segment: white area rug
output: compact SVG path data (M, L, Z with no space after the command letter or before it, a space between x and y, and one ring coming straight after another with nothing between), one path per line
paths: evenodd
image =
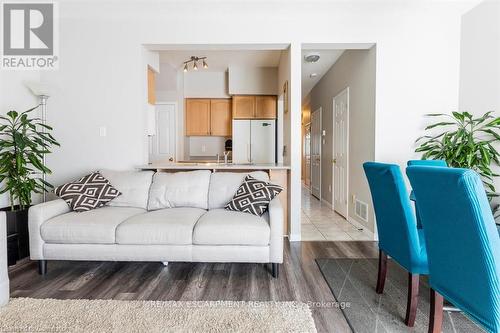
M222 301L206 302L144 301L94 300L68 300L17 298L12 298L6 307L0 308L0 332L189 332L316 332L311 312L307 304L299 302L230 302Z

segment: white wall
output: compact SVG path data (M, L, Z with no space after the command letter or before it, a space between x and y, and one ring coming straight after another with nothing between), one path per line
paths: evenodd
M349 86L349 173L348 177L349 189L348 193L349 207L348 215L350 220L355 220L364 225L370 230L374 231L374 216L369 188L361 165L366 161L375 159L375 99L376 87L375 83L376 47L373 47L369 50L346 50L333 66L327 72L310 92L310 110L316 110L322 107L322 129L327 132L322 146L321 185L322 192L321 197L333 205L333 183L332 179L333 137L333 98ZM352 195L369 205L369 216L366 222L356 217L354 213L354 205L351 199Z
M291 83L290 158L286 159L292 166L291 186L292 206L292 234L300 228L300 185L300 43L377 43L376 146L375 159L404 164L407 159L415 157L413 140L423 132L422 114L453 109L458 106L458 83L460 24L460 16L476 2L413 1L405 0L378 2L298 2L284 3L280 1L248 2L191 1L187 2L130 1L124 2L100 1L97 10L95 1L69 1L60 3L60 67L58 71L41 73L41 77L62 87L61 93L51 99L51 109L56 136L61 140L62 148L47 159L56 173L50 178L55 184L72 179L86 172L102 167L122 169L134 167L146 161L147 149L143 111L144 96L141 92L144 87L141 44L242 44L291 43ZM108 125L108 135L105 139L98 136L100 124ZM25 89L16 84L11 90Z
M249 67L229 66L228 72L229 76L229 93L232 95L278 95L278 69L275 67L257 67L255 68Z
M12 110L20 112L25 111L39 104L39 99L32 94L28 88L24 86L24 83L28 81L38 81L40 77L39 72L29 71L0 71L0 115L4 116L8 112ZM0 197L0 207L5 207L10 205L9 199L7 194L2 194ZM39 109L33 113L34 117L41 116ZM48 124L51 124L52 117L49 113L48 118ZM33 197L35 203L41 198ZM52 168L50 164L47 167ZM57 147L53 150L57 151Z
M459 105L460 111L468 111L477 116L481 115L488 111L494 111L499 117L500 109L500 1L485 1L462 16L460 67L460 84ZM494 182L497 192L500 191L500 177L497 177ZM496 167L497 174L500 168ZM499 144L496 149L500 149Z
M191 71L184 73L184 94L185 98L230 98L228 91L228 75L226 71L211 72L199 70L197 71Z

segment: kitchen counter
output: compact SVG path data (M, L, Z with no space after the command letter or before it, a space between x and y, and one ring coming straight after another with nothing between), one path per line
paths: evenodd
M287 170L291 167L281 164L238 164L228 163L228 164L212 162L205 163L195 162L180 162L178 163L154 163L146 165L139 166L138 169L147 170L158 170L156 171L165 170L224 170Z

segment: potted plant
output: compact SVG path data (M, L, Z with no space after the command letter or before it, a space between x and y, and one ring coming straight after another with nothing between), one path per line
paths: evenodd
M8 235L12 234L16 236L18 259L28 255L27 229L28 209L32 202L32 193L42 193L53 186L40 177L43 173L50 174L51 170L44 165L44 154L50 153L51 146L59 144L50 133L51 127L43 123L41 119L29 116L38 106L21 113L14 111L9 111L6 116L0 116L0 181L1 185L0 194L8 193L10 203L10 207L2 209L6 211ZM9 249L14 250L13 239L9 244Z
M490 200L494 197L498 196L494 184L494 177L499 176L492 169L492 165L500 165L499 154L494 145L500 141L500 117L493 116L493 110L480 117L475 117L468 112L454 112L450 115L446 114L428 114L427 116L440 118L438 121L426 127L425 130L431 132L417 139L416 142L420 144L416 151L423 153L422 159L440 159L445 160L450 167L467 168L476 171L481 177L486 189L487 194ZM493 210L496 211L497 207Z

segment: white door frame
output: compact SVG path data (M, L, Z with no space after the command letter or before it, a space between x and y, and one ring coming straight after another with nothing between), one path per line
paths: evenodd
M320 131L319 136L320 140L319 145L319 154L320 158L319 173L319 198L318 198L321 202L322 198L322 167L321 169L322 161L322 150L323 138L322 134L323 130L322 125L322 107L317 108L314 112L311 112L311 129L312 127L312 114L316 112L319 112L319 129ZM312 193L312 160L311 163L311 181L310 192ZM312 139L311 141L311 149L312 147Z
M173 105L174 107L174 131L175 145L174 143L175 151L175 155L174 153L175 158L174 162L178 161L178 143L179 141L177 136L178 134L178 123L177 125L178 117L178 102L164 101L160 101L162 102L156 102L155 105ZM156 108L155 110L155 133L158 133L158 123L157 119Z
M346 190L348 196L347 201L346 208L346 220L349 220L349 171L349 144L350 124L349 120L350 112L350 96L349 87L346 87L335 95L332 100L332 162L331 166L332 170L332 209L335 210L335 174L334 170L335 166L333 160L335 157L335 144L334 140L335 122L336 115L335 110L335 99L340 95L346 92L347 96L347 106L346 129L346 143L347 147L346 152Z

